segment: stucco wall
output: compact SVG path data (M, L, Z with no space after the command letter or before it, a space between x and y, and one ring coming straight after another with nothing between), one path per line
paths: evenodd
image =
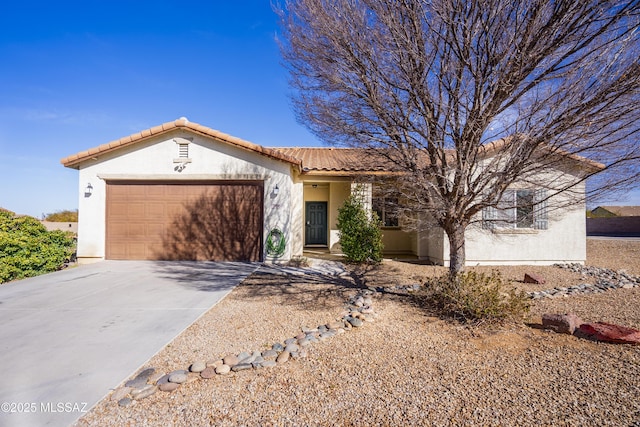
M272 228L276 227L282 230L288 243L283 259L289 259L292 253L291 237L292 223L292 199L295 195L290 165L247 150L242 149L182 130L177 131L154 138L83 163L79 172L79 195L78 254L79 259L104 258L105 250L105 235L106 181L122 179L195 180L264 180L264 214L263 241ZM180 170L180 164L173 161L178 157L178 144L173 140L178 137L193 138L189 146L189 157L192 161L184 164L184 169ZM91 196L86 196L84 190L90 182L93 189ZM276 195L273 190L277 184L280 192ZM265 260L270 260L264 253Z
M469 227L466 234L466 255L467 265L516 265L520 264L537 265L548 265L560 262L574 262L583 263L586 259L586 239L585 206L582 202L571 206L549 211L549 224L546 230L523 229L509 230L497 230L493 233L487 229L482 229L480 223ZM444 240L444 257L446 266L449 260L449 247L448 240ZM549 201L553 205L553 198Z

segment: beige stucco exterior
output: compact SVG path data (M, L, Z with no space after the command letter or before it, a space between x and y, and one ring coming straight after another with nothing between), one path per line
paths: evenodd
M134 135L135 144L128 137L70 157L63 160L64 165L79 169L79 185L78 258L80 262L104 259L106 240L106 182L119 180L162 181L261 181L263 185L263 243L274 227L283 231L286 244L285 253L277 259L268 255L264 244L262 258L268 262L282 262L303 254L305 250L305 206L307 202L327 202L327 251L340 253L337 225L338 209L352 192L360 191L364 196L367 207L371 207L372 184L356 184L357 176L337 172L308 174L295 162L270 150L197 125L190 126L185 118ZM556 211L549 218L548 229L489 230L482 228L480 219L466 230L467 265L534 264L550 264L560 262L584 262L586 258L586 233L584 204L576 204ZM440 228L423 226L419 231L407 231L399 227L383 228L383 242L387 256L413 256L443 265L449 264L449 244L445 233ZM539 179L572 179L574 171L552 171ZM181 157L180 148L184 149L184 143L188 145L188 158ZM575 191L584 194L584 186L577 186Z
M301 253L301 248L291 245L292 220L297 213L293 203L295 186L292 177L291 165L265 156L183 130L177 130L129 147L124 147L115 152L104 154L81 164L79 168L79 188L78 259L82 262L105 259L105 239L106 181L111 180L183 180L188 181L211 180L264 180L264 219L263 232L265 239L271 229L279 228L286 234L288 243L283 258L289 259L294 253ZM189 161L183 164L178 158L177 138L189 138ZM93 187L90 195L85 193L88 183ZM279 190L277 196L274 191L277 184ZM265 261L270 258L264 253Z

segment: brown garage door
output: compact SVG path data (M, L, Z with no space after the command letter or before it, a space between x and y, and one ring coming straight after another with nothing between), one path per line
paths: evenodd
M214 260L237 261L260 261L262 252L262 225L263 187L262 182L162 182L115 181L107 183L106 230L106 259L151 260Z

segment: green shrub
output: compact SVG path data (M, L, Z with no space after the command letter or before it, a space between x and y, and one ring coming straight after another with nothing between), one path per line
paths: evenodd
M368 262L377 263L382 260L382 251L383 247L381 229L381 224L375 212L368 214L359 197L352 194L338 210L338 216L337 227L339 231L340 244L347 261L353 263L361 263Z
M75 241L70 233L59 231L48 231L37 219L27 216L16 217L12 212L0 209L0 283L55 271L61 269L72 256L75 249Z
M523 318L529 311L529 296L524 292L518 291L509 285L508 281L504 280L499 272L495 271L490 274L471 272L461 272L454 276L448 274L432 280L426 284L425 292L426 298L447 314L468 321L477 321L518 320Z
M62 210L47 214L44 219L45 221L56 222L78 222L78 210Z

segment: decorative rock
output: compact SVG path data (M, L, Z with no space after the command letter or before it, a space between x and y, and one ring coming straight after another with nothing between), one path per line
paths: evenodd
M230 368L235 372L250 369L253 367L251 363L240 363Z
M169 382L181 384L187 381L188 377L187 373L181 372L175 372L170 374L168 380Z
M286 351L290 353L297 351L298 351L299 347L298 345L294 343L291 343L286 346L284 351Z
M298 340L304 339L306 337L306 333L303 332L299 334L294 337Z
M240 361L239 357L235 355L229 355L223 358L224 364L230 366L230 367L235 365L239 363Z
M124 386L115 390L111 396L111 400L115 401L119 401L127 396L132 390L132 388Z
M227 374L230 372L231 368L229 365L223 364L221 365L216 367L215 370L216 374L218 374L222 375Z
M271 360L266 360L261 364L263 368L269 368L274 367L278 364L275 361Z
M582 337L589 338L604 342L623 344L640 344L640 330L635 329L618 325L601 322L595 323L587 323L583 324L576 330L575 334Z
M119 406L124 407L128 406L133 402L132 399L128 398L124 398L120 400L119 399L118 404Z
M168 374L164 374L156 383L156 385L160 386L160 385L169 383L169 379L170 375Z
M542 324L545 329L550 329L557 333L572 334L583 322L579 317L571 313L566 314L544 314L542 317Z
M171 392L179 388L181 384L168 382L158 385L158 389L161 391L166 392Z
M149 377L155 373L155 368L147 368L140 372L136 377L137 378L141 378L148 379Z
M280 352L284 350L284 346L280 343L274 343L272 347L272 351L273 350L277 352Z
M363 321L360 319L353 317L349 317L346 319L349 324L354 327L360 327L363 325Z
M153 384L157 384L157 383L159 380L161 378L166 374L159 372L152 375L148 378L148 383Z
M196 361L191 365L189 369L190 371L195 373L199 373L205 370L206 368L206 363L203 361Z
M288 345L296 342L297 340L297 338L289 338L284 341L285 345Z
M276 360L277 363L285 363L289 360L290 354L289 352L285 350L286 351L282 351L278 356Z
M278 353L278 352L274 350L267 350L261 353L262 357L266 360L275 360L276 357L277 359Z
M157 387L149 384L145 388L138 390L133 390L131 393L132 397L136 400L141 400L152 395L156 393L157 389Z
M338 329L344 326L342 321L332 321L326 325L328 329Z
M147 378L145 377L139 378L141 377L137 377L131 380L130 380L125 383L125 386L128 387L135 389L140 389L144 388L147 384Z
M206 368L200 372L200 376L204 379L208 379L213 378L216 374L215 368L212 366Z
M247 359L251 356L249 352L244 351L237 355L239 362L243 362L242 361Z
M214 360L210 360L206 362L207 367L213 367L215 368L225 363L224 362L222 359L216 359Z
M524 283L537 284L545 284L546 282L544 278L538 275L531 273L525 273L524 278Z

